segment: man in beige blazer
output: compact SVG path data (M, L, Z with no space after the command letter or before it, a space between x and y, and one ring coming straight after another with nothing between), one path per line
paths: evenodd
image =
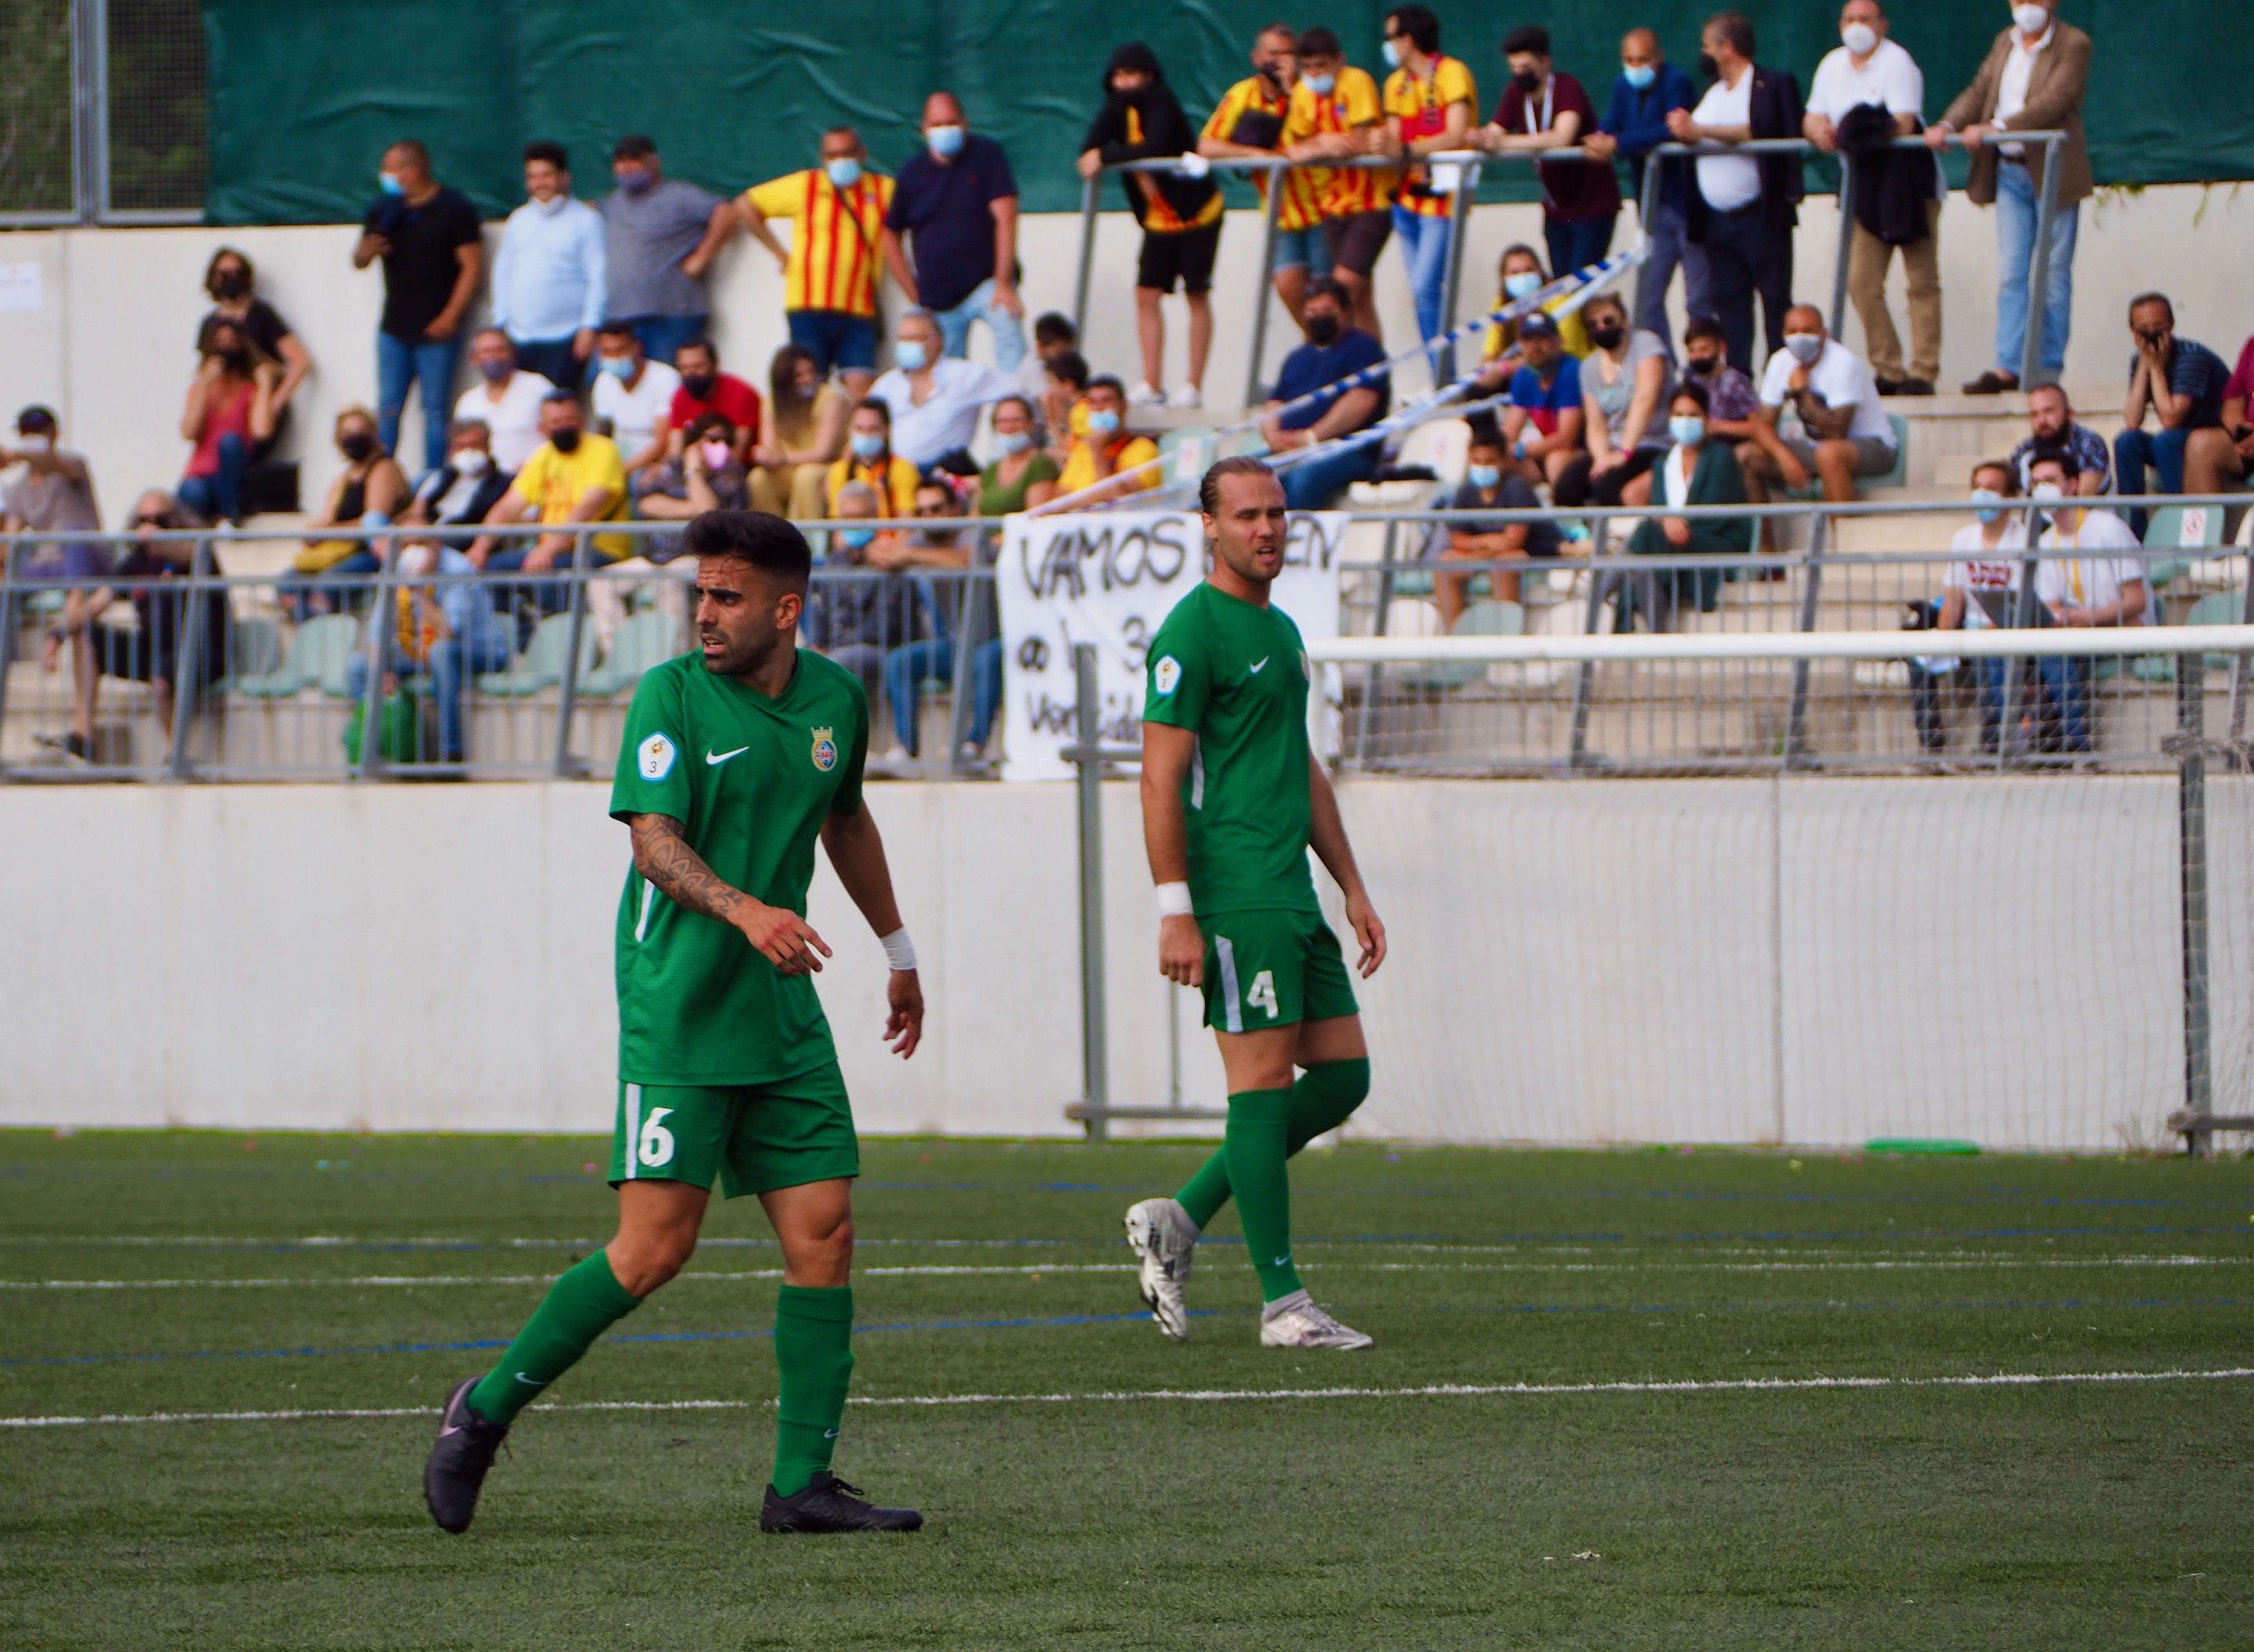
M1972 162L1966 192L1974 203L1997 206L2002 281L1998 306L1996 365L1963 388L1970 394L2020 389L2028 325L2030 275L2044 166L2059 165L2035 383L2055 382L2062 368L2070 321L2072 261L2078 231L2079 205L2094 189L2081 117L2091 52L2089 34L2055 18L2058 0L2013 0L2012 26L1998 34L1976 77L1925 136L1936 149L1952 134L1960 134ZM2011 142L2012 130L2063 130L2064 141L2048 149Z

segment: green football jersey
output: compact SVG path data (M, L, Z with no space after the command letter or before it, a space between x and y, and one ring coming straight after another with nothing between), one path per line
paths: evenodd
M1256 606L1202 582L1172 608L1148 648L1144 721L1192 730L1198 742L1184 791L1190 893L1199 912L1318 909L1306 856L1312 821L1307 706L1312 671L1300 634L1292 619L1273 606Z
M791 684L775 699L707 670L700 654L676 659L642 675L628 712L611 805L614 818L657 812L683 822L686 841L721 879L765 903L803 915L817 840L828 816L859 812L869 723L864 691L853 673L813 652L801 650ZM621 1082L665 1085L751 1084L801 1075L835 1059L834 1044L810 976L783 976L730 924L676 906L664 893L630 868L616 921L616 966Z

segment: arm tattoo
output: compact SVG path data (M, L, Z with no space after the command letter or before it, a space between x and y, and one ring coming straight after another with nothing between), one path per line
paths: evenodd
M645 813L634 816L631 825L634 863L638 871L682 908L726 922L744 895L718 877L685 840L683 824L665 814Z

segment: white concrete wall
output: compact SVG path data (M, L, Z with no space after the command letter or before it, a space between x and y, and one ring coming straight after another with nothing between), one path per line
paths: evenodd
M172 481L188 450L175 429L191 368L194 324L206 305L199 281L210 253L223 241L248 252L259 268L261 290L298 329L318 366L296 414L292 445L304 458L309 507L340 466L326 436L340 407L374 400L373 334L382 300L380 274L350 269L353 226L267 228L92 229L0 232L0 262L39 265L45 302L37 312L0 313L0 412L42 400L62 412L68 442L91 453L109 522L121 519L132 490ZM2089 400L2108 403L2119 396L2125 359L2124 305L2131 295L2157 285L2174 293L2184 331L2230 355L2254 324L2240 273L2254 264L2254 210L2224 187L2164 186L2104 207L2084 206L2068 380ZM1993 218L1952 195L1941 230L1948 315L1944 388L1991 365L1994 308ZM766 360L783 338L780 279L771 257L740 236L716 266L716 331L731 369L763 383ZM1236 213L1224 233L1216 292L1218 346L1207 386L1209 405L1233 407L1242 394L1260 232L1254 214ZM1102 217L1086 351L1096 366L1132 380L1139 373L1130 307L1138 231L1124 212ZM1069 309L1077 251L1077 217L1043 213L1025 220L1026 297L1032 310ZM1540 244L1538 208L1489 206L1474 212L1466 266L1465 313L1490 297L1499 251L1514 240ZM1796 285L1801 296L1829 303L1838 220L1826 197L1804 209ZM1415 331L1397 250L1389 248L1378 274L1389 338L1398 348ZM1183 317L1171 306L1169 382L1180 382L1186 361ZM1288 323L1274 310L1270 372L1287 345Z
M1377 1082L1356 1132L1452 1141L1858 1143L1878 1134L1968 1137L1995 1147L2099 1148L2157 1141L2182 1084L2173 778L1484 782L1348 780L1341 799L1396 955L1363 992ZM6 788L0 803L0 1124L515 1130L607 1129L615 1099L610 939L627 847L598 785ZM836 954L820 983L862 1124L868 1131L1059 1134L1079 1083L1075 840L1068 786L932 784L871 788L933 1009L926 1049L904 1065L882 1051L882 957L825 868L810 906ZM1151 967L1155 930L1131 787L1106 794L1108 959L1114 1099L1165 1100L1167 993ZM2254 780L2210 782L2217 1095L2235 1104L2254 1079ZM1223 1093L1217 1060L1193 1012L1183 1014L1186 1096L1208 1105Z

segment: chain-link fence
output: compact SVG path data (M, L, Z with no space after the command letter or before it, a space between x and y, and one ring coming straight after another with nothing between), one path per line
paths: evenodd
M197 221L201 218L206 169L206 56L201 15L196 0L7 0L0 10L0 225Z

